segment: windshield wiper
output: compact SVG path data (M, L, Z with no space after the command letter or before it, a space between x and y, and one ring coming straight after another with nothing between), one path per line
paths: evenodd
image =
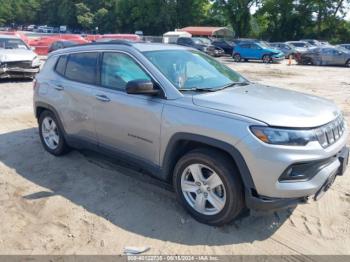
M249 85L249 82L245 81L246 82L233 82L222 87L218 88L217 89L217 90L221 90L231 87L238 85L242 86L247 85Z
M226 88L232 87L238 85L249 85L249 82L233 82L229 84L222 87L206 88L193 87L187 88L183 88L177 89L180 91L196 91L209 92L213 92L222 90Z
M216 91L216 88L204 88L193 87L189 88L181 88L177 90L182 91L198 91L207 92L211 92Z

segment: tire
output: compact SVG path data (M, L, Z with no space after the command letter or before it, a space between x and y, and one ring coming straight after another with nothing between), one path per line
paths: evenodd
M66 142L64 137L62 128L57 120L56 116L50 111L45 110L41 113L39 117L39 135L43 146L45 150L51 154L56 156L60 156L65 154L69 152L69 147Z
M350 68L350 59L346 62L345 66L349 68Z
M271 62L272 60L270 55L264 55L262 58L263 63L266 63L267 64Z
M202 148L191 151L182 157L177 163L174 170L173 179L173 184L178 200L191 215L195 219L199 222L214 226L221 226L232 221L240 214L244 207L244 198L242 182L239 174L231 159L220 151L213 149ZM195 176L192 174L200 174Z
M240 62L242 58L241 58L240 54L237 53L233 55L233 58L235 62Z

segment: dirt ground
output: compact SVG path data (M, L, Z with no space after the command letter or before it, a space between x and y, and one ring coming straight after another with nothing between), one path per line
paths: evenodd
M149 246L150 250L145 254L217 254L350 254L350 171L343 177L339 177L334 185L320 201L301 205L294 209L266 214L254 214L221 228L210 227L196 222L177 203L172 192L148 176L117 162L105 159L99 155L88 152L80 152L74 151L62 158L55 158L44 151L39 140L36 120L33 116L32 101L32 83L24 81L0 81L0 254L122 254L124 246ZM253 81L314 94L332 99L343 109L345 116L350 124L350 68L300 66L281 64L266 65L252 62L235 64L228 58L222 60Z

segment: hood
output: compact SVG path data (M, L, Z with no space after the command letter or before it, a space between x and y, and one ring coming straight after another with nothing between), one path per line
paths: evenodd
M282 53L282 51L278 49L272 48L264 48L264 52L265 51L273 53Z
M199 106L249 117L263 122L271 126L307 128L320 126L332 121L341 113L334 103L328 100L314 96L279 88L266 86L255 84L249 84L251 85L229 88L217 92L201 93L196 93L193 97L193 103Z
M308 48L300 47L294 47L294 49L296 52L303 53L308 51L309 49Z
M26 61L31 61L37 56L32 50L18 49L0 49L0 62L7 62Z

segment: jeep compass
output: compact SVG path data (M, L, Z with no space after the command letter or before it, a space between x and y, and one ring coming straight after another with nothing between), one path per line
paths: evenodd
M90 44L59 50L50 54L34 85L34 107L39 126L40 138L44 148L53 155L60 156L68 152L70 148L95 150L113 157L125 159L172 185L180 202L196 220L212 225L222 225L231 221L245 209L270 210L297 204L307 198L319 199L337 177L344 174L348 161L349 150L346 146L348 130L342 113L333 102L319 97L253 83L220 62L197 50L182 46L117 41L108 43Z

